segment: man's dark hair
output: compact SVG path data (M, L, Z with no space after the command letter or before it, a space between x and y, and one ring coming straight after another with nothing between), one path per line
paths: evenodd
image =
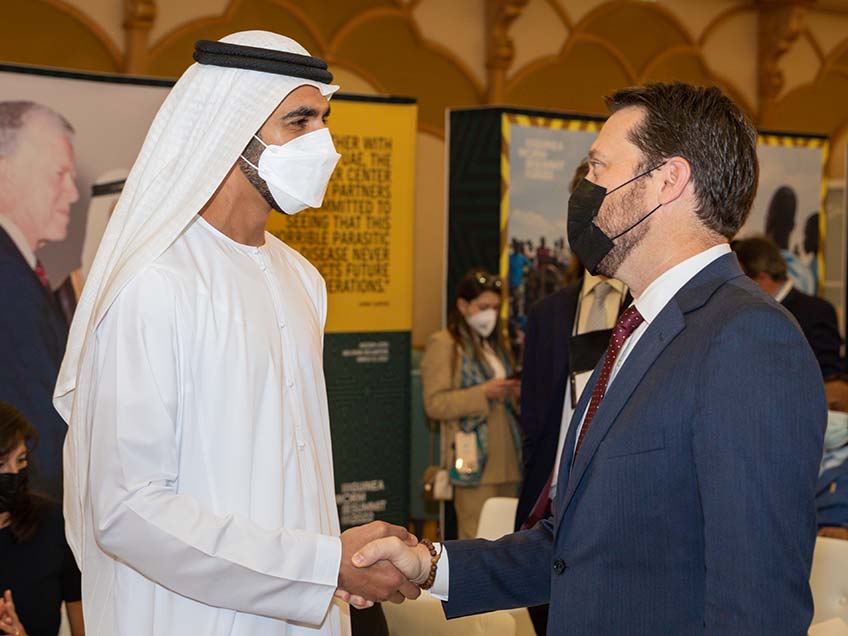
M30 117L37 114L42 114L53 120L66 136L74 135L74 129L64 117L55 111L41 104L30 101L0 101L0 156L8 156L13 154L16 149L20 132L27 123Z
M672 84L656 83L621 90L604 99L611 113L630 107L638 107L646 113L643 121L631 131L629 139L643 154L642 170L646 170L675 155L689 161L698 207L696 212L707 229L731 239L746 221L756 193L759 170L756 150L757 132L748 118L739 107L716 87L699 87L677 82Z
M749 277L754 278L763 273L767 274L774 282L783 282L787 280L787 266L778 246L770 239L766 237L753 237L734 241L730 245L736 254L742 268Z

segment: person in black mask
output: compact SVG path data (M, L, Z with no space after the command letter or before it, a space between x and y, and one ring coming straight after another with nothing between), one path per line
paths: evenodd
M584 178L579 183L569 199L568 236L571 247L591 274L613 277L626 258L647 234L649 227L644 222L661 207L660 203L646 213L640 207L645 188L645 182L640 180L666 164L662 162L640 173L617 186L608 190ZM617 226L625 226L611 237L594 222L607 196L631 186L607 203L607 218L616 218Z
M617 321L606 350L576 406L563 444L557 490L549 515L533 527L493 541L446 541L431 553L426 546L409 547L396 540L378 540L353 557L363 568L380 558L389 559L411 580L428 579L448 618L549 602L548 634L607 636L730 636L794 636L807 633L814 611L809 579L816 536L815 493L828 415L819 364L793 318L744 274L728 243L748 218L758 179L757 132L745 114L721 90L676 83L624 88L607 99L611 114L591 147L588 175L569 201L569 244L589 269L626 282L634 298Z
M0 400L0 595L0 633L16 636L55 636L59 630L61 603L65 602L72 636L84 636L79 570L64 537L64 524L60 503L30 491L28 485L28 456L36 439L36 431L25 417L12 405Z

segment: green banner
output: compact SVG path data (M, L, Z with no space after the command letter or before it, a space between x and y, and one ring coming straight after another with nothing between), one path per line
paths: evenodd
M337 499L342 529L379 519L405 526L409 505L409 427L410 407L409 398L411 338L409 332L328 333L325 337L324 365L328 389Z

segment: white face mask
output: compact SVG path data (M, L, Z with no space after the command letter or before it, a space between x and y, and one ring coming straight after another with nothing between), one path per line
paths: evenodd
M824 447L825 451L836 450L848 444L848 413L828 410L827 426L824 441Z
M483 338L488 338L493 331L496 325L498 316L497 311L493 308L489 308L480 311L472 316L465 318L470 327Z
M309 207L316 208L321 207L329 180L340 158L335 149L329 129L323 128L292 139L283 145L269 145L254 135L265 147L256 166L245 159L246 162L257 170L260 177L265 180L274 199L283 213L293 215Z

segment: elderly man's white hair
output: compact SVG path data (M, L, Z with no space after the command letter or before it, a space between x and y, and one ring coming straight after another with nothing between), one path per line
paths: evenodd
M74 128L63 116L45 105L36 102L20 100L22 101L0 101L0 156L10 156L15 152L21 132L34 116L40 115L55 124L56 130L69 138L73 138Z
M310 80L271 73L207 65L194 63L175 84L153 121L141 151L131 171L95 257L71 327L68 343L54 395L54 405L70 426L64 447L65 509L68 539L80 563L86 521L82 513L82 499L87 493L89 423L87 402L93 359L91 346L96 328L122 289L175 241L214 194L250 140L286 96L296 88L307 85L316 87L324 96L330 96L339 87ZM222 42L305 55L310 54L294 40L271 32L251 31L227 35Z

